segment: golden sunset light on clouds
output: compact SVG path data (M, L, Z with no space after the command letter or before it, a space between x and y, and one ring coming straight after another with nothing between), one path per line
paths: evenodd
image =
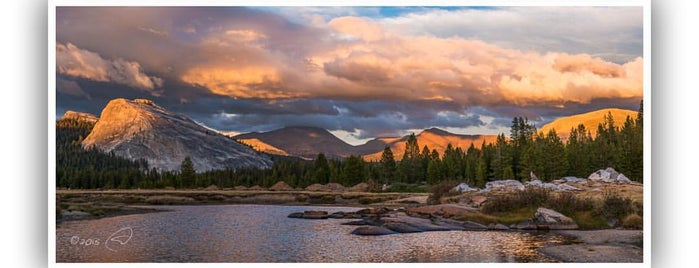
M57 93L57 114L69 109L98 113L100 107L112 97L147 97L168 108L185 114L213 128L229 131L266 131L292 125L309 125L347 134L347 138L358 140L384 135L405 134L408 130L435 127L493 134L507 128L512 116L525 116L541 124L562 116L608 107L635 109L643 96L642 10L634 7L515 7L434 7L315 7L154 8L62 7L57 10ZM117 19L128 14L129 20Z

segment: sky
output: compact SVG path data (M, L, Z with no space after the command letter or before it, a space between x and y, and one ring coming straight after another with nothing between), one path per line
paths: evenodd
M146 98L171 111L183 114L210 128L237 133L273 130L287 126L310 126L324 128L351 144L359 144L376 137L398 136L434 127L462 134L508 134L513 117L521 116L540 126L556 118L606 108L637 109L643 96L643 20L641 7L57 7L56 14L56 111L58 119L67 110L99 114L109 100L116 98Z

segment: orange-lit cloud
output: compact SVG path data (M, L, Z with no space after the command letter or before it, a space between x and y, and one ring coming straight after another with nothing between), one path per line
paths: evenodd
M125 60L120 58L113 60L108 60L103 58L97 53L82 49L70 43L64 45L60 43L56 45L56 68L59 73L75 77L78 77L101 82L113 82L149 91L154 95L159 95L162 93L157 89L162 86L163 80L158 77L148 75L144 73L141 66L138 62Z
M348 99L417 100L434 100L451 101L464 105L542 105L559 106L563 103L587 103L598 98L629 98L642 96L642 57L623 64L616 64L587 54L547 53L509 49L478 40L470 40L456 37L448 38L402 35L385 28L377 22L367 18L341 17L326 23L329 30L336 35L336 40L323 50L313 51L302 61L262 46L255 46L252 54L261 55L248 61L245 66L223 63L213 68L193 68L184 73L181 80L208 88L214 93L239 98L288 98L297 96ZM257 32L243 31L233 34L244 40L257 40L266 34ZM306 68L309 64L318 68Z

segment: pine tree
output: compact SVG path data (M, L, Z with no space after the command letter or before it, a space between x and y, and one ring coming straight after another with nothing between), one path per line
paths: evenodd
M180 176L182 183L182 187L185 188L190 188L194 186L195 182L196 171L194 169L192 161L188 155L187 157L185 157L181 164L180 169Z
M404 154L399 166L400 166L401 177L402 177L404 182L411 183L416 183L424 178L424 170L422 166L420 151L417 139L413 132L408 137Z
M323 184L327 184L329 182L330 176L330 168L327 160L324 154L323 153L319 153L316 158L315 162L314 163L314 176L315 182Z
M389 146L385 146L384 150L382 154L380 162L382 179L384 184L389 184L390 181L393 180L396 172L396 164L393 153Z
M431 159L428 164L427 171L427 183L431 185L435 185L440 182L443 178L441 168L441 164L439 159Z

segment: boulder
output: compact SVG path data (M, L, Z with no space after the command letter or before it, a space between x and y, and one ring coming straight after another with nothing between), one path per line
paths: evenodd
M533 220L528 220L512 225L511 227L512 229L529 230L533 230L537 229L537 227Z
M397 233L387 228L378 226L361 226L352 231L351 234L358 235L385 235L394 234Z
M567 184L559 184L557 188L558 191L580 191L582 190L576 187L572 186L571 186Z
M470 204L475 207L480 207L486 200L487 202L487 197L482 195L475 195L470 198L469 204Z
M353 192L369 192L369 185L366 183L362 183L364 182L360 183L359 183L349 188L348 191Z
M329 216L327 211L304 211L303 214L302 218L307 219L327 219Z
M383 227L389 229L398 233L411 233L421 232L425 231L409 224L401 222L391 222L383 225Z
M487 230L488 228L487 226L474 222L470 221L466 221L461 225L463 226L465 230L469 230L473 231L480 230Z
M580 178L572 176L566 176L568 177L563 177L562 180L565 180L566 183L586 183L587 181L588 180L584 178Z
M553 230L572 229L578 229L577 224L570 218L556 211L547 208L539 207L535 214L534 222L538 229L549 229Z
M293 191L294 189L293 187L289 186L286 182L282 181L279 181L269 188L269 190L274 191Z
M477 191L480 189L476 188L471 188L468 184L464 183L460 183L460 184L456 186L449 191L454 192L462 193L467 192Z
M352 221L341 223L341 225L349 225L358 226L371 225L370 222L363 220L358 220L356 221Z
M613 168L609 167L608 168L599 170L591 174L588 178L588 180L595 182L613 183L624 184L632 183L626 176L616 171Z
M542 187L542 181L538 180L537 178L536 180L532 180L525 183L527 187L528 186Z
M290 214L289 213L288 218L303 218L304 213L302 212L295 212Z
M328 218L338 219L342 219L346 217L345 212L339 211L341 212L336 212L329 215Z
M492 223L488 225L487 229L490 230L508 230L511 229L507 226L503 224L499 223Z
M500 180L496 181L493 181L486 183L486 189L492 190L509 191L522 191L526 188L525 187L522 183L516 180Z
M565 183L567 181L563 179L556 179L558 180L554 180L551 182L558 185L559 184Z

